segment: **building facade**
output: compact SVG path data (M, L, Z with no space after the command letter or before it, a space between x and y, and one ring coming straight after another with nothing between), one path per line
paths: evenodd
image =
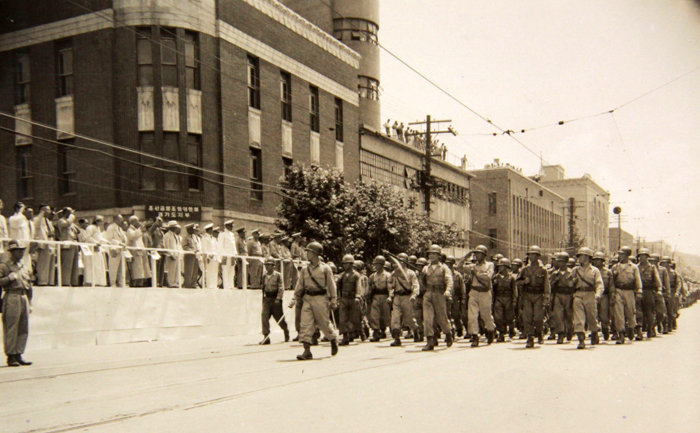
M241 225L272 228L279 197L277 182L292 163L339 167L351 181L359 176L358 128L361 99L358 84L362 56L335 37L334 18L331 13L321 27L276 0L95 0L83 5L69 1L57 8L52 0L2 2L0 13L5 18L0 34L0 108L0 125L21 134L0 133L0 148L6 156L0 173L1 197L6 203L22 200L32 207L44 202L57 207L72 206L87 215L120 213L147 216L154 208L169 219L221 222L232 217ZM316 11L325 8L313 1Z
M626 231L620 229L616 227L611 227L609 230L609 251L613 254L618 251L622 246L626 246L632 248L634 252L636 249L636 242L634 236Z
M565 178L565 168L559 165L543 166L539 179L540 183L568 200L573 197L575 201L574 212L575 222L585 245L598 251L607 251L609 247L609 220L610 216L609 205L610 193L595 182L590 175L586 174L579 178Z
M525 176L519 171L510 166L497 163L469 172L474 175L471 194L473 229L470 235L471 246L482 244L488 247L491 255L499 253L509 258L523 258L531 244L540 246L545 254L553 254L563 248L565 230L563 197L548 188Z

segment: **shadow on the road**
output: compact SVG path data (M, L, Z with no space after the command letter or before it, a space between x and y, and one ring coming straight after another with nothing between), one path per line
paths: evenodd
M304 363L316 361L320 361L331 358L331 356L324 356L320 357L316 357L310 360L301 361L296 359L290 359L278 360L275 362L282 363Z
M440 348L436 348L432 351L428 351L424 352L421 350L420 349L416 350L406 350L405 353L425 353L436 352L440 352L448 350L448 348L444 347Z
M542 346L540 346L536 345L535 347L531 348L521 347L511 348L507 348L507 350L519 351L538 350L542 349Z

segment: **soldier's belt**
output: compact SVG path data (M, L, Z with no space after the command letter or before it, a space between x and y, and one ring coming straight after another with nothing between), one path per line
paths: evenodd
M356 293L342 293L341 296L341 298L348 299L355 299L356 295Z
M436 292L443 293L446 291L446 287L444 285L438 286L428 285L426 289L426 292Z
M21 289L16 288L13 288L9 289L3 289L2 292L9 295L10 294L16 294L23 295L28 293L28 290L23 288Z
M626 284L616 288L619 290L634 290L636 289L636 285L633 283L629 284Z
M575 290L578 292L595 292L595 288L587 287L582 287Z
M512 290L506 291L502 291L495 291L497 297L512 297L513 292Z
M405 296L413 294L411 293L413 292L406 290L402 290L404 291L399 291L395 292L395 295L400 296Z
M543 294L544 292L544 286L540 287L537 287L525 286L523 290L525 292L523 293L536 294Z
M478 286L472 286L472 290L483 293L486 292L490 291L490 288L486 287Z
M645 291L655 291L657 290L654 286L648 285L643 285L642 290Z
M311 296L320 296L325 295L328 293L325 291L306 291L306 293L304 294Z
M278 293L278 291L274 291L276 292L264 292L264 296L269 298L273 298L277 297Z
M377 290L376 288L373 292L373 295L388 295L388 291L387 289L383 289Z

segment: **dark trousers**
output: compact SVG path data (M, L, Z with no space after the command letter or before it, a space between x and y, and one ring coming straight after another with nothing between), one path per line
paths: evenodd
M529 336L535 336L535 331L538 336L542 333L544 322L544 294L523 293L522 298L523 306L522 313L523 325L525 334Z
M341 334L357 332L359 336L360 327L360 308L358 303L356 303L354 298L345 298L343 297L339 299L338 307L339 325L339 330Z
M644 290L642 296L641 304L642 318L642 325L644 330L651 330L655 325L656 314L655 309L656 304L655 295L652 290ZM641 325L638 319L637 326Z
M2 318L4 337L4 350L6 355L19 355L23 354L26 347L28 336L28 301L25 295L14 293L9 293L4 296L2 308Z
M279 326L285 331L289 330L286 321L283 317L283 311L281 302L276 302L276 297L263 297L262 312L261 316L262 320L262 332L266 337L270 332L270 317L273 316L275 321L279 321Z
M512 298L512 296L508 295L506 296L496 296L494 303L494 319L497 329L501 333L505 333L508 327L513 326L514 314L514 308Z

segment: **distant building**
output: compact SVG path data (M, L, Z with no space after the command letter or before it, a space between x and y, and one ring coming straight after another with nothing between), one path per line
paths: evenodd
M574 213L576 226L583 240L583 244L595 250L607 251L609 247L609 203L610 193L599 185L587 174L579 178L566 178L564 168L560 165L548 165L543 167L539 177L540 183L566 199L573 197L575 201ZM567 215L567 227L568 232L568 212Z
M471 203L473 230L470 235L470 246L482 244L488 247L491 255L500 253L509 258L522 258L526 253L528 246L539 245L545 254L552 254L562 249L565 233L564 210L564 198L550 189L525 176L518 170L511 166L497 163L482 169L469 172L475 176L472 180Z
M634 236L624 230L621 230L615 227L609 229L609 251L614 254L620 247L625 246L632 248L634 252L636 248L636 244Z

